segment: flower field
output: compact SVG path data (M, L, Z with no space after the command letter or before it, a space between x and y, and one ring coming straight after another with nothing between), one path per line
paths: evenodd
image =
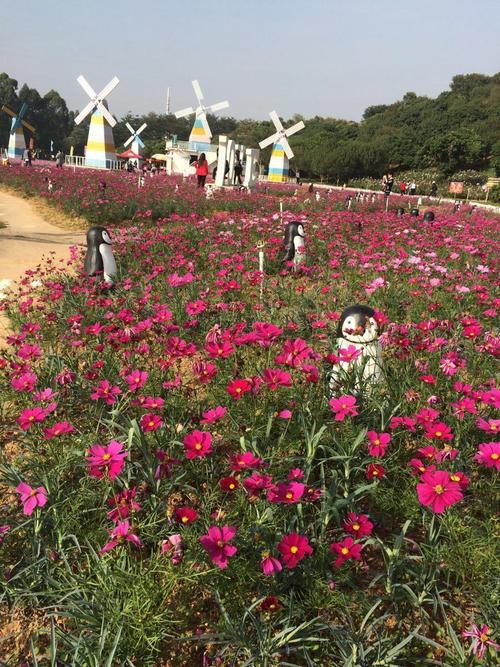
M498 309L498 217L465 206L456 214L449 205L435 208L435 222L394 213L403 200L358 203L344 211L344 192L321 193L319 201L284 187L247 193L223 192L208 201L187 181L157 177L138 190L136 177L96 173L14 168L0 172L0 182L109 229L119 272L115 288L81 274L84 252L74 248L67 269L52 267L29 272L15 295L3 303L15 330L0 353L2 412L0 555L3 575L0 600L4 614L19 617L18 631L2 640L0 651L14 665L287 666L443 665L451 667L494 664L498 571L496 549L500 394L495 381L500 345L495 326ZM359 386L352 371L331 387L331 367L340 361L355 364L358 352L337 350L337 327L343 309L358 302L373 307L380 332L384 373L378 384ZM283 222L301 220L306 233L306 258L297 272L283 262ZM45 178L54 178L55 188L48 193ZM264 272L259 271L259 250L264 252Z

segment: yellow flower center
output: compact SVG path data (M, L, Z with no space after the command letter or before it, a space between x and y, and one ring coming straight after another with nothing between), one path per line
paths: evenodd
M343 403L341 405L342 410L343 408L344 410L347 406L347 404Z
M342 555L347 555L349 552L348 548L344 547L341 550Z
M374 442L375 445L380 445L380 441L379 439L375 439Z
M440 431L436 431L435 434L437 437L441 437L442 436L442 432Z
M460 481L460 477L457 475L451 475L450 478L453 481Z
M183 524L184 523L187 523L188 521L189 520L187 516L182 516L181 520Z
M241 393L241 388L239 387L238 386L235 390L236 393Z
M291 492L287 492L285 497L287 498L285 499L293 499L293 494Z
M480 639L482 642L486 642L488 639L488 635L485 633L481 633L480 635Z
M372 475L374 476L378 476L378 474L379 474L377 470L376 469L372 471Z
M154 422L153 421L149 421L148 424L149 427L153 427L154 426Z
M491 424L490 427L491 430L494 431L498 428L497 427L495 424Z
M218 540L216 543L217 547L222 548L223 548L225 543L224 542L223 540Z
M499 458L499 454L497 453L492 453L491 455L491 459L493 460L497 460Z
M434 488L435 493L439 495L443 493L444 491L444 490L443 486L438 484Z
M274 604L270 604L269 607L270 610L272 610L276 608L276 605Z
M353 530L358 531L360 529L360 525L357 523L356 523L352 524L352 526Z
M229 485L229 489L233 490L235 488L235 484L234 483L230 483Z
M105 453L102 458L104 460L102 461L107 461L111 458L111 454L107 453Z
M298 552L298 548L297 546L293 546L290 548L290 552L293 554L296 554Z
M201 450L202 448L202 444L198 442L197 442L194 447L197 450Z

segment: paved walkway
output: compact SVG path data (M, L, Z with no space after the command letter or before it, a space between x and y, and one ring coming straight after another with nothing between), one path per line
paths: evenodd
M41 262L44 257L49 257L49 253L53 252L52 257L55 263L59 264L59 260L66 260L70 257L69 245L81 245L85 243L85 233L64 230L49 223L36 211L30 201L16 195L0 190L0 300L8 287L15 287L14 283L19 280L27 269L35 269ZM0 345L8 330L8 318L0 312Z

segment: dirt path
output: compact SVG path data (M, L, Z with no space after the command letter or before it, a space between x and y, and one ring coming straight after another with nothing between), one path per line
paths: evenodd
M0 298L6 289L15 287L15 282L21 278L27 269L35 269L40 263L43 258L51 256L56 264L69 259L69 245L83 245L85 241L85 232L69 231L53 225L46 221L38 211L33 203L19 196L0 190ZM0 347L9 329L8 318L0 312Z

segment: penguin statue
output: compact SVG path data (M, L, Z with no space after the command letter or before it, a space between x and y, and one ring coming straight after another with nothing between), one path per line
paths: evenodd
M111 286L114 284L114 279L117 273L117 268L111 247L112 243L109 233L104 227L98 226L94 226L89 229L87 233L87 252L84 263L84 271L89 276L94 276L97 272L102 272L104 281Z
M423 219L424 221L428 221L430 222L434 221L435 217L435 215L433 211L426 211L424 214Z
M419 215L419 209L415 207L411 209L410 214L415 217L418 217Z
M397 210L397 217L402 217L405 213L405 209L403 207L399 207Z
M213 189L211 185L206 185L205 188L205 195L206 199L213 199L214 195Z
M360 355L353 360L341 360L333 366L330 376L329 386L332 392L336 391L341 384L353 374L355 378L354 388L358 391L365 387L369 389L375 384L379 382L382 376L382 361L381 346L378 340L379 334L379 328L375 318L375 311L367 306L356 304L345 309L342 313L338 325L337 337L338 354L343 350L354 347L357 351L361 351Z
M305 236L303 224L298 221L292 221L285 226L284 237L284 243L286 254L283 261L286 262L293 261L294 269L298 269L296 268L305 261Z

